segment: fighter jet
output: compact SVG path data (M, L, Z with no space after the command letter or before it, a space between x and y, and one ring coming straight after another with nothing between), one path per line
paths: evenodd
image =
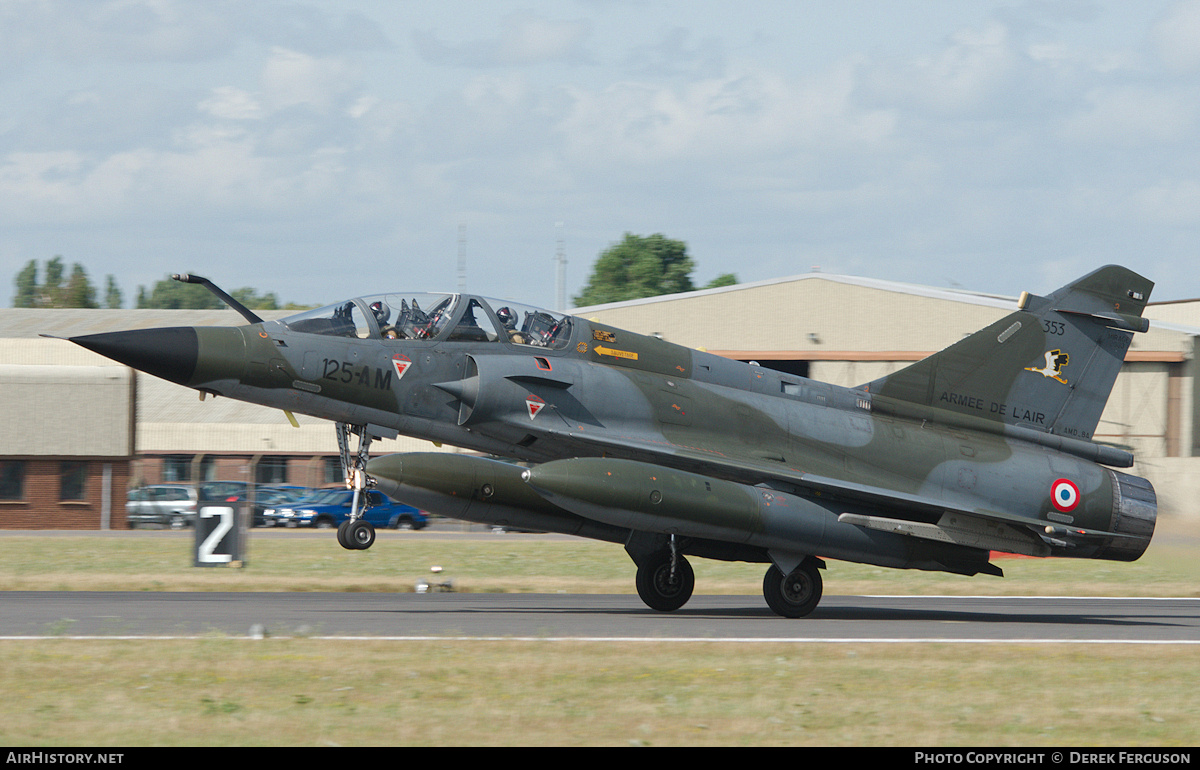
M767 564L762 594L775 614L793 618L809 615L821 600L825 559L970 575L1003 573L990 561L992 552L1132 561L1142 556L1153 534L1157 499L1149 482L1115 469L1133 466L1131 453L1091 440L1133 334L1149 328L1142 313L1154 284L1125 268L1108 265L1044 297L1024 293L1009 316L921 361L860 387L844 388L765 369L561 313L467 294L390 293L359 297L266 323L201 277L175 277L209 286L248 320L240 327L178 327L76 336L70 341L143 371L199 391L333 420L349 485L358 492L374 485L396 499L452 518L582 536L623 545L636 566L636 588L645 605L660 611L677 610L691 597L695 580L689 557ZM473 450L477 455L431 452L369 457L371 440L401 434ZM349 550L371 547L375 533L357 507L337 538Z

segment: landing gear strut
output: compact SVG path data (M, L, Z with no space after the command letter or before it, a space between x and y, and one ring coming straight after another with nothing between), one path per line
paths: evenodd
M337 542L348 550L364 550L371 547L376 537L374 527L368 522L361 518L360 502L364 502L362 493L367 488L374 485L374 480L367 476L365 469L369 456L369 447L374 437L362 426L354 426L344 423L336 423L336 430L341 464L347 487L353 490L350 518L338 526ZM359 436L359 445L357 453L352 455L348 445L351 432Z

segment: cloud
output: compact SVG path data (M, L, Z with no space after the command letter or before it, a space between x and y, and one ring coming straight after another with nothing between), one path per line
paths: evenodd
M573 4L580 18L555 19L543 11L508 13L519 4L435 3L409 14L390 3L363 4L371 18L293 2L126 0L62 3L0 0L0 70L0 92L10 109L0 117L0 208L6 215L5 239L26 259L70 249L220 255L230 284L258 282L252 262L271 272L272 287L288 298L359 291L362 271L453 286L458 224L469 224L473 276L488 270L500 294L536 292L540 272L515 270L540 250L553 253L553 222L565 219L573 279L581 280L592 257L623 231L664 232L694 244L705 275L734 270L745 280L791 274L812 264L917 281L950 278L999 290L1037 288L989 284L993 271L1028 277L1042 264L1109 262L1152 251L1166 259L1195 252L1197 90L1188 39L1200 39L1200 0L1174 5L1155 28L1146 13L1075 4L1064 17L1058 3L949 4L925 18L890 9L867 35L840 14L792 2L782 22L771 9L727 10L716 17L687 5ZM336 264L351 252L360 268L305 290L308 261Z
M1179 142L1194 134L1197 114L1193 93L1186 93L1160 85L1156 87L1143 85L1097 87L1087 94L1085 108L1067 118L1062 129L1062 135L1066 140L1096 144L1141 147Z
M1152 30L1151 37L1162 60L1170 67L1178 71L1192 72L1200 67L1200 47L1196 43L1200 38L1200 0L1188 0L1176 4Z
M61 3L38 0L8 0L0 6L0 39L4 40L0 61L13 66L44 58L76 63L96 60L129 62L146 61L191 61L210 58L230 50L237 40L236 28L223 3L191 3L168 0L112 0L104 2Z
M726 59L721 41L715 37L708 37L695 44L691 44L691 32L683 27L673 26L661 33L659 39L649 44L634 45L626 54L624 64L636 78L655 78L685 76L693 78L700 77L718 77L726 70Z
M826 74L797 81L766 70L749 70L674 86L642 81L621 81L596 92L578 87L567 89L573 106L555 128L571 156L580 163L640 167L648 163L689 161L726 169L734 162L770 161L777 163L814 151L819 145L832 152L873 147L892 131L892 120L887 111L857 107L848 100L853 89L852 71L837 67Z
M245 32L260 41L319 56L386 50L392 48L392 42L377 22L357 12L331 13L323 9L290 2L282 3L257 1L252 3L234 2L229 11L242 18Z
M146 151L136 151L115 154L97 161L72 151L33 153L11 153L0 162L0 202L12 223L35 222L68 225L99 222L116 215L127 215L126 205L140 175L147 166L153 153Z
M254 120L261 119L267 113L257 97L247 91L229 86L222 86L214 89L211 96L201 101L198 106L201 111L214 117L231 120Z
M45 59L76 64L95 62L141 63L146 62L190 62L214 60L233 53L240 44L252 40L317 55L385 49L392 44L376 23L360 14L352 12L332 14L306 5L264 1L249 3L224 0L193 2L186 0L113 0L78 2L48 2L44 0L5 0L0 3L0 64L9 71Z
M253 129L264 136L274 135L277 140L287 135L293 137L282 142L294 150L303 151L305 142L304 136L319 133L328 137L339 134L346 140L353 139L355 121L370 121L374 132L388 132L387 122L402 116L403 110L398 113L396 103L364 92L358 69L338 56L318 57L275 46L268 54L259 72L257 89L251 90L226 85L213 88L208 96L199 101L196 108L201 114L217 120L241 122L262 122L263 126Z
M275 110L296 105L306 105L320 112L328 112L356 87L359 79L354 70L343 61L334 57L315 57L302 53L277 47L272 50L261 76L264 101L269 109Z
M583 64L591 61L583 46L590 33L590 26L587 22L558 21L527 13L508 15L502 20L500 33L496 37L449 44L438 39L432 32L414 31L412 35L414 46L423 59L432 64L474 68L503 67L518 67L549 63Z
M994 114L1005 107L997 97L1010 88L1020 66L1020 58L1007 27L997 22L991 22L979 29L965 28L954 33L943 50L914 58L874 61L863 69L863 95L882 104L903 105L909 110L918 109L941 116Z
M1194 227L1200 224L1200 183L1190 179L1163 180L1165 181L1137 191L1133 194L1132 199L1138 219L1163 225L1183 225Z

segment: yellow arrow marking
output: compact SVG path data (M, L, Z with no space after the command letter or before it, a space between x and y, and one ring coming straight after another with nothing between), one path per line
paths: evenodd
M632 360L638 360L638 354L635 352L613 349L597 345L593 349L597 355L605 355Z

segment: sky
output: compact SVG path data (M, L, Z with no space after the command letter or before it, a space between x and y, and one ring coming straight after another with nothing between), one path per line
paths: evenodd
M30 260L80 262L102 291L104 275L114 275L129 307L137 290L175 272L198 272L228 290L248 286L291 302L318 304L380 291L465 291L556 308L556 252L565 253L567 302L582 289L599 254L626 234L660 234L687 242L697 286L730 271L745 283L822 271L1015 296L1025 290L1042 295L1104 264L1121 263L1157 282L1154 301L1200 297L1200 0L877 0L560 0L341 0L330 2L211 0L0 0L0 267L12 301L15 273Z

